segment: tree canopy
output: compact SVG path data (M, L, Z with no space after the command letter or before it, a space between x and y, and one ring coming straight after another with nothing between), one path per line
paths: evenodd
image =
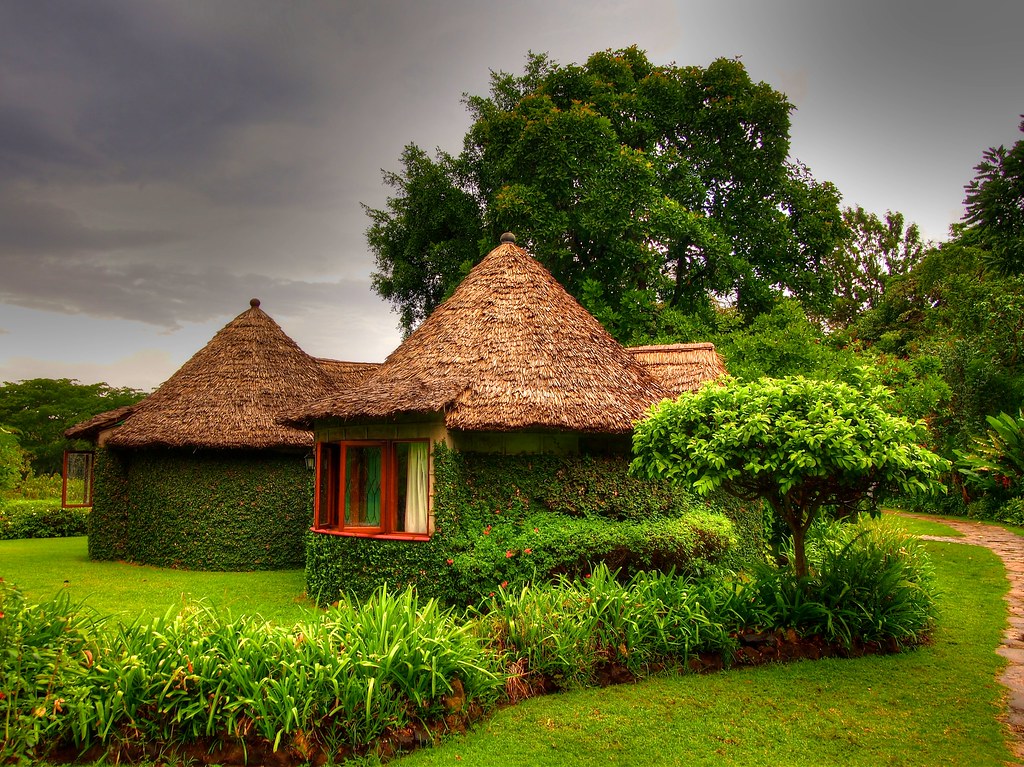
M847 327L863 312L876 306L881 300L891 279L907 275L923 258L925 247L916 223L906 224L903 214L887 210L884 219L858 206L844 208L841 214L847 233L841 246L835 249L827 260L835 281L836 300L828 317L830 326L837 328Z
M1016 142L1009 151L1003 145L985 150L982 161L975 167L977 176L966 186L965 204L967 211L965 222L973 227L979 241L991 254L986 263L996 273L1004 276L1024 273L1024 139ZM1024 120L1019 127L1024 133Z
M71 444L62 436L65 429L94 415L136 402L146 396L144 392L126 387L111 387L105 383L81 384L73 379L28 379L16 383L6 382L0 387L0 425L11 427L17 432L21 448L29 454L33 470L40 475L62 472L63 450Z
M660 403L635 429L633 472L643 476L687 483L702 495L719 488L744 500L764 499L777 517L785 521L793 535L796 574L808 574L804 543L807 530L823 508L850 511L879 502L888 493L922 493L938 487L938 476L949 464L920 444L927 438L923 426L891 414L887 405L888 393L880 387L857 388L843 383L793 377L742 383L733 380L723 385L708 384L698 392Z
M492 73L490 94L464 99L473 119L458 157L439 152L436 161L412 144L402 153L402 170L384 176L395 192L383 210L366 209L372 221L366 236L376 258L375 289L397 307L407 332L436 306L505 230L510 230L588 308L600 307L611 332L622 339L628 317L667 308L701 312L717 295L734 299L748 318L768 309L783 291L823 314L832 297L829 271L820 268L839 240L843 230L835 187L814 180L807 169L789 156L790 102L767 84L752 81L740 61L719 58L707 67L656 66L636 47L593 54L583 65L560 66L543 55L530 54L523 74Z

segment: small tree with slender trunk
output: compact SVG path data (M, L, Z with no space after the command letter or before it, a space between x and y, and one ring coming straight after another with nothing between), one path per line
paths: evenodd
M873 509L880 499L890 493L925 493L943 489L938 477L950 464L923 446L924 426L891 414L884 405L890 393L877 385L860 389L843 383L794 377L743 383L731 379L724 384L709 384L697 392L657 405L634 431L634 459L630 470L641 476L688 483L701 495L719 488L744 500L763 499L792 532L796 575L808 575L804 541L810 525L824 508L847 512L862 508Z

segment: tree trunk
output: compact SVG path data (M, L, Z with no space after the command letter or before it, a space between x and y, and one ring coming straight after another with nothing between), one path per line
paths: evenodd
M794 566L795 572L798 578L802 578L808 576L808 569L806 557L805 546L806 528L796 525L792 525L794 558Z

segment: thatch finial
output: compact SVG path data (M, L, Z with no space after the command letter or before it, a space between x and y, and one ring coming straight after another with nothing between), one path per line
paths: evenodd
M501 235L500 240L502 244L508 243L511 244L515 244L516 240L515 235L511 232L506 232Z
M250 306L254 308L258 308L261 304L260 299L256 298L252 298L249 303L250 303Z

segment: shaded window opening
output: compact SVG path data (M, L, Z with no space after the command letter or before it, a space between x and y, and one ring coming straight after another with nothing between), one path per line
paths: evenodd
M93 501L94 466L95 456L94 451L65 451L63 460L62 483L62 507L66 508L79 507L92 507Z

